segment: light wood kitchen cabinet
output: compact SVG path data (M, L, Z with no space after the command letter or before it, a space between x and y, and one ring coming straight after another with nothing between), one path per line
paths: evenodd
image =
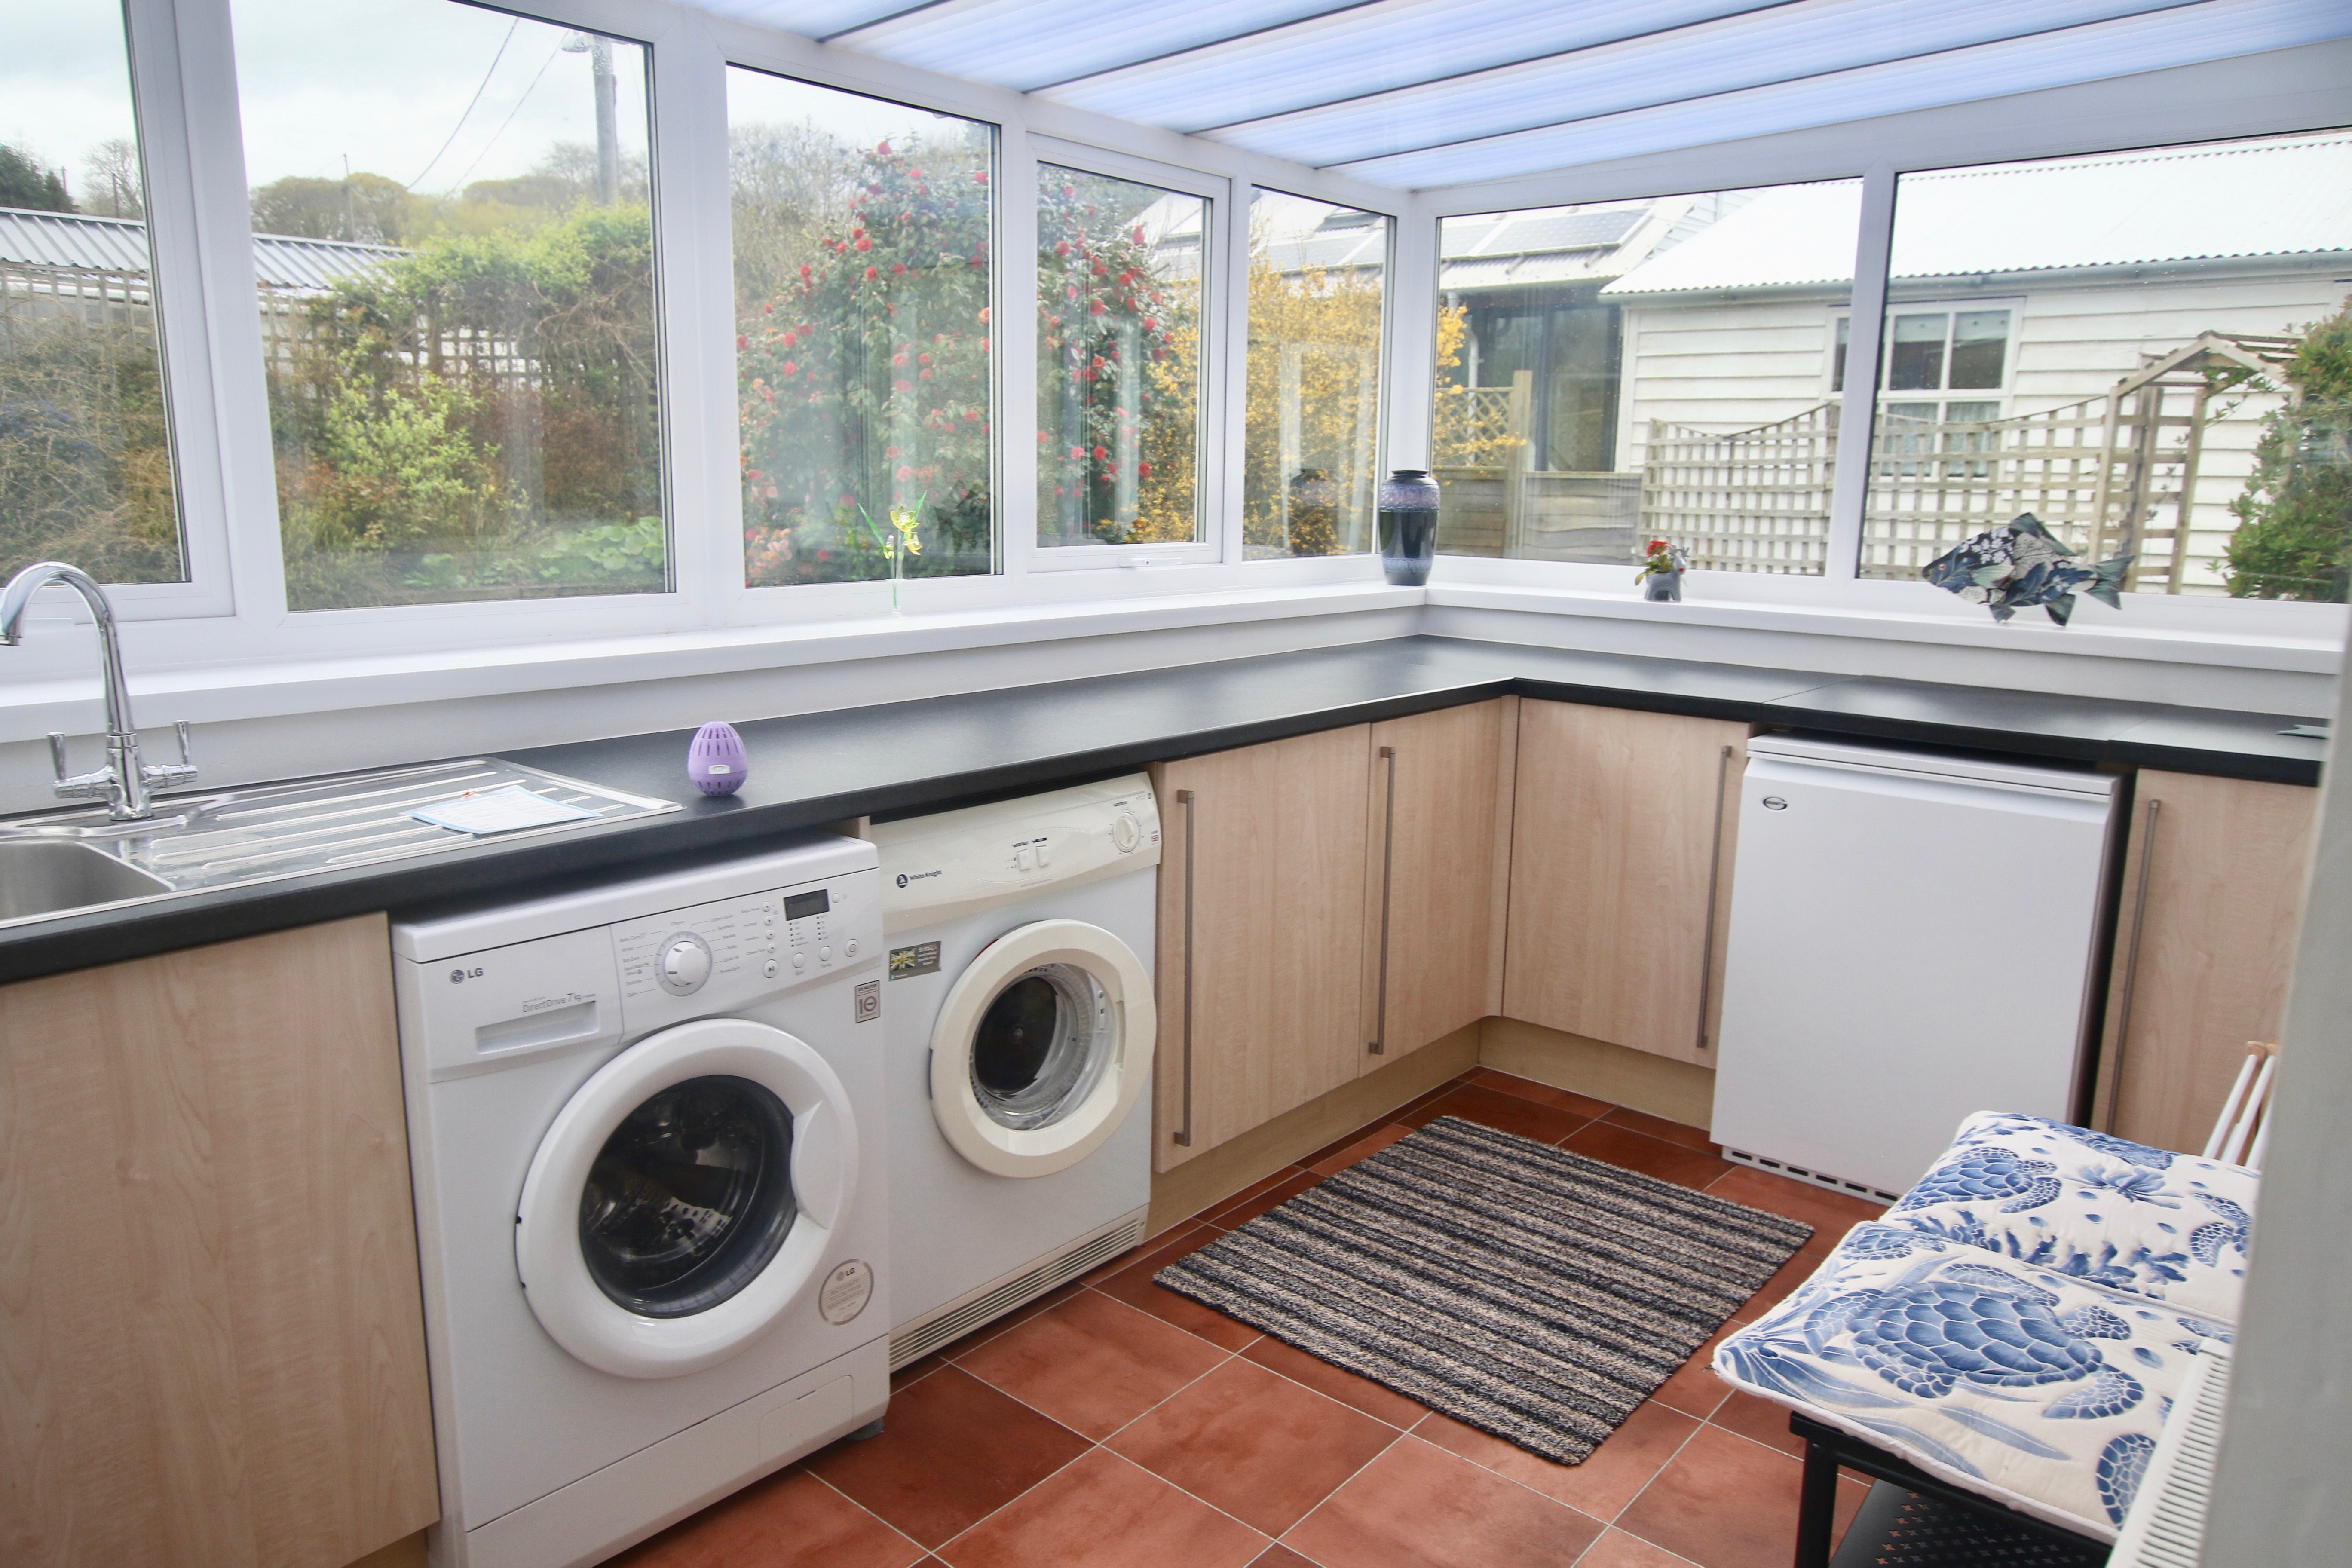
M1164 1172L1356 1077L1368 1037L1360 1033L1370 726L1360 725L1153 766L1151 773L1162 824L1162 859L1159 882L1154 1169Z
M1748 733L1745 723L1530 700L1520 704L1511 857L1508 936L1502 1012L1507 1017L1680 1060L1712 1066L1735 845L1737 789Z
M0 1562L28 1565L165 1563L231 1568L336 1568L418 1531L438 1515L409 1174L385 919L369 916L0 987Z
M2319 794L2307 787L2144 770L2137 776L2094 1123L2134 1141L2190 1152L2201 1149L2251 1040L2276 1042L2293 965Z
M1360 1068L1368 1072L1499 1010L1512 802L1511 758L1516 747L1517 698L1506 698L1379 722L1371 726L1364 952L1366 1040Z

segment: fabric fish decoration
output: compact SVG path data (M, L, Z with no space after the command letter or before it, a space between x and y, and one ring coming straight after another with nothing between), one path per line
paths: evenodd
M2030 511L2006 524L1989 529L1926 565L1920 573L1924 580L1969 602L1987 605L1997 622L2007 622L2019 609L2041 605L2053 621L2063 626L2070 620L2076 593L2085 594L2112 607L2120 608L2119 592L2133 555L2120 555L2093 566L2075 563L2074 553L2053 536Z

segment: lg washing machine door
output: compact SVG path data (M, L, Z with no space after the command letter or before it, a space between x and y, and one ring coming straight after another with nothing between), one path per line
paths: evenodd
M1149 972L1129 946L1108 931L1077 921L1054 919L1020 927L986 947L955 982L943 1005L932 1036L931 1100L935 1119L951 1147L981 1170L1013 1177L1042 1176L1074 1166L1101 1146L1129 1116L1150 1079L1156 1021Z
M837 1075L809 1045L786 1032L743 1019L702 1019L665 1031L629 1047L590 1078L559 1112L536 1152L520 1196L516 1246L519 1274L531 1309L548 1333L579 1360L614 1375L641 1378L685 1375L719 1363L748 1346L816 1288L834 1236L854 1204L858 1131ZM858 1283L844 1264L824 1303L839 1313Z

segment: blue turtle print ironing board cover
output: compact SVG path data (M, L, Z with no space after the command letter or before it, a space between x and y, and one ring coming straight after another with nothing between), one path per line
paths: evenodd
M1959 1486L2097 1539L2115 1539L2194 1356L2227 1351L2233 1329L2257 1175L2039 1119L1987 1112L1964 1122L1960 1141L1884 1219L1856 1226L1804 1287L1717 1348L1713 1367L1727 1381L1885 1448Z

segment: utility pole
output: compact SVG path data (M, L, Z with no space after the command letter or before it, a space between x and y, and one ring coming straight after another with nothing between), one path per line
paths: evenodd
M593 38L591 53L593 81L598 163L597 167L599 201L609 206L618 201L618 178L617 92L611 39L599 35Z
M343 204L345 208L346 226L345 239L352 242L357 239L354 205L349 156L347 153L342 154L343 173Z
M601 35L574 33L562 46L566 52L587 52L591 56L597 142L597 189L600 205L611 205L618 201L619 161L617 121L617 88L611 39Z

